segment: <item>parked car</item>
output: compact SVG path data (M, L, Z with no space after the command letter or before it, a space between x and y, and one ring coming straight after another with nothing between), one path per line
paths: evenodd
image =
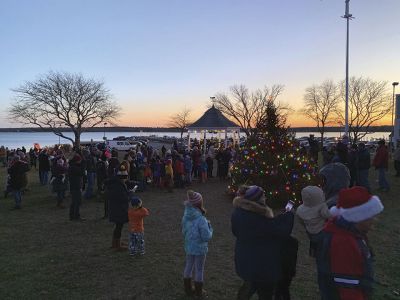
M136 148L136 146L129 143L129 141L111 140L107 140L106 143L107 147L117 149L115 150L122 151L129 151Z

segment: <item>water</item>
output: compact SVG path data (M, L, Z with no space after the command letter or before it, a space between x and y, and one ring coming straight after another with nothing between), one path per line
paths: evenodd
M39 143L42 147L55 145L59 143L59 139L56 135L50 132L0 132L0 146L3 145L11 149L19 148L23 146L28 149L32 147L34 143ZM107 139L111 139L118 136L124 136L128 137L133 136L147 136L154 135L158 137L166 136L180 138L180 132L106 132ZM81 141L102 141L104 134L103 132L86 132L81 135ZM387 140L389 136L389 132L380 132L376 133L373 133L366 136L365 140L385 138ZM310 134L314 134L317 139L321 135L317 132L301 132L296 134L296 137L310 136ZM340 137L340 132L330 132L325 133L325 137ZM211 133L207 133L207 137L223 138L225 134ZM203 136L199 133L191 133L191 138L195 138L199 139ZM61 144L70 144L70 141L62 138L60 140ZM64 135L73 138L72 132L65 132ZM187 137L187 133L184 133L183 137ZM242 132L240 136L245 136ZM228 134L229 138L232 135Z

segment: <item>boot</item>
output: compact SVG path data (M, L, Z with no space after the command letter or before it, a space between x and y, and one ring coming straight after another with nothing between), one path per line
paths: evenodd
M203 282L194 282L195 289L194 296L195 294L195 299L204 299L206 296L206 292L207 291L203 290Z
M121 244L121 240L120 239L116 239L116 247L117 245L116 250L119 251L123 251L127 250L127 246L125 246Z
M118 240L113 238L112 241L112 247L110 248L114 249L118 248L117 242Z
M193 296L194 292L193 285L192 287L192 282L191 278L184 278L184 290L186 295L189 296Z

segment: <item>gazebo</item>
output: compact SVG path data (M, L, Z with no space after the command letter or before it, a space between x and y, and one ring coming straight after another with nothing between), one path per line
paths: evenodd
M214 105L206 111L200 118L188 127L188 147L190 150L190 133L200 133L203 135L204 143L203 151L206 152L206 137L207 131L215 131L219 133L224 133L225 138L224 143L225 147L227 147L227 140L228 132L233 132L233 137L234 143L240 140L240 135L239 137L240 130L240 126L226 118Z

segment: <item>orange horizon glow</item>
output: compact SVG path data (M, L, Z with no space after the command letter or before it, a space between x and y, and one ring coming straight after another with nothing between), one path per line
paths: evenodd
M168 123L171 116L179 111L179 109L174 112L173 110L163 111L125 111L121 116L115 123L116 126L139 127L170 127ZM306 117L298 112L294 111L288 115L287 125L291 127L316 127L316 123L312 120ZM193 122L199 119L207 109L205 108L199 108L195 110L191 110L191 116L190 120ZM379 121L375 122L374 126L391 126L391 115L388 115ZM340 124L336 123L332 123L327 125L327 127L340 127ZM108 126L113 126L114 124L110 125Z

